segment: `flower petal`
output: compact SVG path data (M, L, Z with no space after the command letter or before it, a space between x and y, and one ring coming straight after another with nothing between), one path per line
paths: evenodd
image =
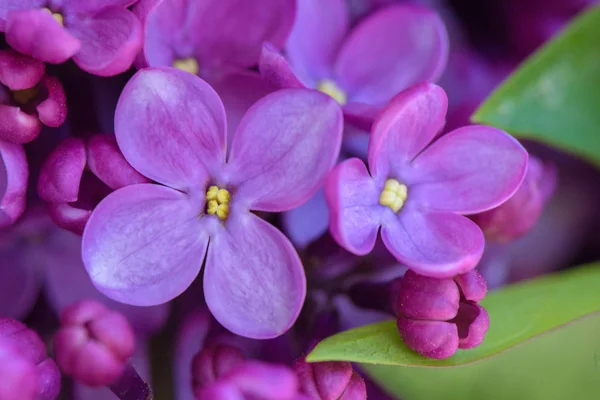
M436 359L444 359L453 355L458 348L459 337L456 325L450 322L413 320L400 317L397 321L397 325L402 339L407 346L426 357Z
M70 231L78 235L82 235L86 224L92 212L91 210L79 208L74 206L69 203L49 203L47 206L47 210L50 217L55 224L63 229Z
M143 175L157 182L178 188L196 187L206 183L211 173L219 170L224 165L226 141L226 125L224 108L219 98L212 88L200 78L186 72L170 68L149 68L138 72L129 80L120 97L115 114L115 134L120 148L127 161Z
M382 208L378 203L379 195L375 181L370 177L365 165L360 159L353 158L344 161L337 166L328 174L325 184L325 196L329 210L330 222L330 232L339 245L351 252L358 255L365 255L372 251L377 237L377 233L381 222Z
M291 369L282 365L275 365L257 361L247 361L241 366L236 368L224 376L224 380L231 383L250 398L258 398L266 400L293 399L297 395L299 386L298 379Z
M134 305L155 305L169 301L184 291L192 282L200 270L208 242L208 235L198 217L198 210L185 195L169 188L151 184L139 184L125 187L110 194L94 210L85 228L82 245L82 258L93 283L100 292L117 301Z
M316 83L317 80L330 77L338 50L347 32L349 23L347 6L345 0L330 0L326 1L316 0L298 0L296 20L286 46L286 54L295 72L303 81Z
M459 340L458 348L467 349L476 347L481 344L489 327L490 321L488 313L484 308L477 304L462 303L457 316L454 321L457 324Z
M49 154L42 165L37 184L38 194L42 200L52 203L62 203L73 202L77 200L82 177L86 164L86 153L84 139L73 137L67 137Z
M73 18L67 27L70 33L81 41L81 49L73 58L74 62L82 69L90 73L101 76L112 76L123 72L130 68L142 45L142 31L141 24L134 14L125 8L107 8L93 15L77 18Z
M0 4L0 29L4 29L4 25L7 15L10 10L21 10L36 9L40 8L45 4L47 0L3 0Z
M349 91L349 97L354 101L382 106L398 93L417 83L436 80L443 71L447 62L449 41L447 32L442 20L435 11L417 5L396 5L387 7L367 18L353 30L342 46L336 64L336 71L340 85Z
M18 319L24 319L32 309L38 297L40 290L42 281L38 268L40 265L35 258L38 249L18 243L23 240L15 228L7 231L7 238L0 243L0 259L3 260L0 264L0 316Z
M0 140L0 228L10 225L21 215L25 208L27 185L29 170L25 152L22 146L6 142Z
M237 187L235 195L249 209L275 212L288 210L301 204L310 198L322 184L328 171L335 165L341 146L343 118L341 110L336 102L328 96L318 92L306 89L284 89L266 96L253 105L242 119L234 137L228 166L231 184Z
M263 79L278 88L302 88L307 86L305 85L313 86L317 83L309 80L300 81L284 56L279 51L266 42L263 46L259 61L259 70Z
M67 109L66 98L64 90L58 79L52 76L44 76L40 83L48 94L47 98L40 102L36 107L40 121L45 125L51 127L57 127L63 124L67 115Z
M28 55L45 62L54 63L62 63L70 58L80 50L81 44L79 40L71 34L62 26L47 12L40 9L31 9L33 10L15 11L9 11L7 16L6 31L6 41L13 49L21 53Z
M39 136L42 126L40 120L34 115L29 114L25 112L19 107L0 104L0 140L2 140L13 143L21 144L30 142Z
M11 50L0 50L0 82L11 90L20 90L32 88L41 80L45 72L45 67L44 63L38 60L18 53Z
M206 302L213 315L223 326L238 335L256 339L265 339L279 336L288 330L297 318L304 301L306 293L306 281L301 261L288 239L277 229L253 214L246 212L238 212L230 215L222 230L212 237L207 257L204 278L204 290Z
M136 2L138 0L87 0L83 1L77 0L61 0L62 8L70 13L92 13L108 7L120 7L124 8L128 7Z
M434 138L443 126L448 104L448 99L443 89L436 85L424 83L414 86L396 96L385 109L373 125L369 146L368 163L371 174L386 179L391 173L400 179L406 172L406 164L416 157Z
M414 160L413 165L416 184L410 187L410 195L426 209L440 211L449 211L462 214L470 214L482 212L500 205L515 193L525 176L527 165L528 154L518 141L506 133L496 128L484 126L467 126L456 130L441 137Z
M402 209L397 216L386 219L382 225L382 239L389 251L402 263L419 274L425 276L437 278L448 278L466 272L475 267L481 258L484 247L484 239L483 234L477 225L469 219L459 215L448 213L421 213L416 210Z

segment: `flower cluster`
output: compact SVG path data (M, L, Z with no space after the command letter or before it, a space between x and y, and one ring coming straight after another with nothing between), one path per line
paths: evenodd
M174 399L363 400L376 387L348 362L308 363L305 356L320 340L339 331L391 316L397 321L398 336L413 350L428 358L444 358L481 344L492 320L481 303L488 288L546 271L518 269L516 253L527 252L520 241L545 245L535 234L541 220L558 221L557 242L594 212L594 204L558 205L558 175L584 179L575 168L562 168L561 158L539 144L522 143L497 127L469 124L466 117L516 62L509 55L494 61L468 44L469 30L457 25L453 10L445 1L337 0L0 0L0 343L0 399L57 399L63 382L69 382L65 397L83 399L114 395L121 399L151 399L151 369L173 377ZM566 22L573 10L556 0L538 16L531 0L526 12L511 1L506 9L541 26L545 13ZM160 331L162 349L149 353L149 338ZM561 249L566 255L576 250L580 242L574 239Z

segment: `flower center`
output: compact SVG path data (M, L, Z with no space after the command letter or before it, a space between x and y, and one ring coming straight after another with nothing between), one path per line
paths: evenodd
M231 194L227 189L223 189L213 185L208 188L206 195L206 213L212 215L216 215L220 220L224 220L228 217L229 213L229 205L231 198Z
M316 89L328 95L338 102L341 106L342 105L346 104L347 100L347 94L343 90L338 87L334 81L326 79L319 82Z
M61 13L54 12L48 8L43 8L43 10L47 12L62 26L64 26L64 19Z
M37 87L33 87L33 88L11 91L12 99L19 105L25 105L29 103L37 96L39 92Z
M406 185L402 184L395 179L386 180L384 188L381 193L379 201L381 205L388 206L396 213L402 208L406 200L408 192Z
M174 60L172 66L175 68L180 69L193 74L197 75L199 71L199 66L197 60L193 57L187 57L189 58L182 59L178 59Z

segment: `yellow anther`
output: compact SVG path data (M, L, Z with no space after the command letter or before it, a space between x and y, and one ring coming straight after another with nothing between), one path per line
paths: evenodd
M328 95L338 102L341 106L342 105L346 104L347 100L347 96L345 92L337 86L335 82L328 79L326 79L319 82L316 89Z
M189 58L182 59L178 59L174 60L172 66L175 68L177 68L193 74L197 75L199 71L199 66L197 60L193 57L187 57Z
M47 12L62 26L64 26L64 19L62 15L63 14L53 12L53 11L47 8L43 8L43 10Z
M216 215L219 219L224 220L228 217L229 213L229 205L231 198L230 192L226 189L221 189L214 185L209 187L206 193L206 198L207 202L206 209L206 213L212 215Z
M381 205L388 206L396 213L402 208L406 200L408 193L407 186L399 182L395 179L388 179L385 183L383 191L381 192L379 201Z
M34 87L29 89L17 90L11 92L12 97L17 104L22 105L26 105L38 95L39 91L37 87Z

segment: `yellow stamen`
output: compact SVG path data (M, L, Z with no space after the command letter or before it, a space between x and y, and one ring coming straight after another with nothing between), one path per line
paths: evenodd
M408 193L407 186L398 182L396 179L388 179L385 183L383 191L381 193L379 201L381 205L388 206L396 213L402 208L406 200Z
M231 194L227 189L223 189L213 185L209 187L206 193L206 198L207 202L206 209L207 214L216 215L219 219L224 220L228 217L229 213L229 205L231 198Z
M338 102L341 106L342 105L346 104L347 100L347 96L345 92L337 86L335 82L328 79L326 79L319 82L316 89L328 95Z
M39 92L37 86L32 88L12 91L11 94L15 102L19 105L26 105L37 96Z
M62 26L64 26L64 19L62 15L63 14L53 12L53 11L47 8L43 8L43 10L51 14L52 17Z
M193 74L196 75L199 71L199 67L198 63L196 59L192 57L187 58L183 59L178 59L174 60L172 66L175 68L177 68Z

